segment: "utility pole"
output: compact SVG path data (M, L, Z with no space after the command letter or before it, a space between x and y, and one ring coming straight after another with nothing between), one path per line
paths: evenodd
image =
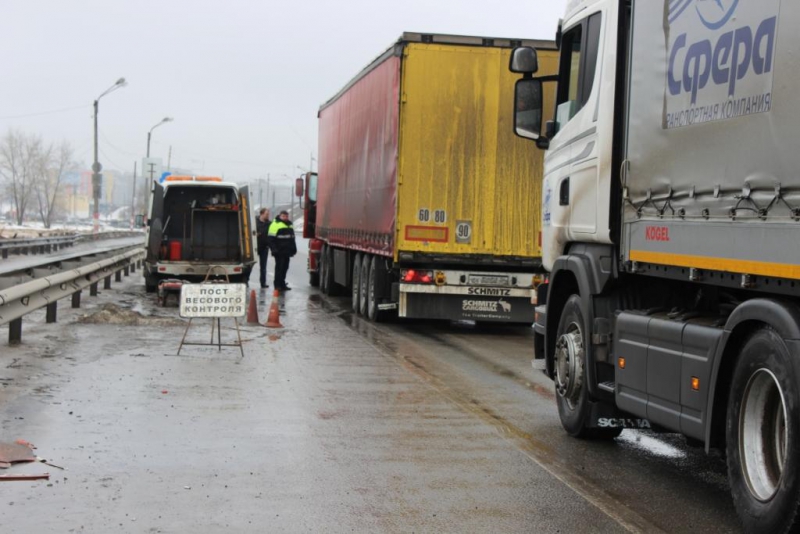
M171 159L172 147L170 144L168 154L168 158L167 171L170 171L171 169Z
M270 198L270 175L268 172L267 183L267 189L266 187L267 198ZM270 211L271 213L274 207L274 193L272 196L272 204L270 207Z
M104 96L117 89L126 85L126 78L120 78L108 89L95 99L93 103L94 113L94 160L92 166L92 188L94 204L93 207L93 233L96 234L99 230L99 205L101 193L102 179L102 166L98 160L98 124L99 100Z
M131 209L130 230L133 230L136 213L135 209L136 199L136 191L137 169L137 162L134 162L133 183L132 197L131 204Z
M97 234L99 230L99 201L101 193L102 167L98 160L98 120L99 98L93 101L94 111L94 161L92 165L92 173L93 209L93 234Z
M143 169L143 174L149 174L149 179L147 187L147 205L146 205L148 221L149 221L150 211L151 197L155 176L154 178L156 164L148 161L147 163L150 169Z

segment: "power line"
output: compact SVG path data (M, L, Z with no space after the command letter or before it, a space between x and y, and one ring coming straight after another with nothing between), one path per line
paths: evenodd
M19 115L10 116L6 116L0 117L0 120L6 120L24 118L54 114L66 112L91 107L91 105L82 105L68 108L64 108L53 110L32 113Z

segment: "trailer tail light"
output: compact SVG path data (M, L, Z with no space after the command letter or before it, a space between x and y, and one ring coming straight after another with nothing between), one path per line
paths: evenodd
M166 267L162 266L161 266L159 268L158 266L158 271L161 272L166 272Z
M233 272L236 273L240 273L242 272L242 268L240 267L234 267Z
M429 271L410 269L401 271L401 278L402 282L407 283L430 284L434 282L433 272Z
M692 390L697 391L701 390L700 389L700 379L697 377L692 376L694 377L691 377L691 386Z
M618 367L623 370L625 369L626 365L626 361L624 357L619 357L618 360Z

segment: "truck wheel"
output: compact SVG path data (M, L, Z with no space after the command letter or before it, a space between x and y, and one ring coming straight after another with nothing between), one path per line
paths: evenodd
M800 364L793 358L781 337L773 329L765 328L755 332L745 343L737 361L731 385L726 423L726 440L728 473L734 504L746 531L783 533L793 531L800 526L800 413L800 396L795 379L800 371Z
M323 294L328 294L327 260L327 245L323 245L323 246L320 252L319 263L320 284L320 288Z
M589 339L585 334L585 323L581 310L581 297L573 294L565 304L558 326L555 354L555 383L556 397L559 415L562 425L569 435L579 438L594 439L613 439L621 434L622 428L588 428L590 409L585 372L586 358L584 342Z
M367 315L368 286L369 284L370 260L371 256L368 254L363 254L361 258L361 268L360 272L361 274L359 282L359 314L363 316Z
M155 293L157 290L158 282L158 278L154 276L145 274L144 276L146 293Z
M352 287L351 291L352 309L354 312L359 313L360 307L360 294L359 294L361 275L361 268L362 258L361 254L356 254L354 258L352 270Z
M324 273L324 277L322 281L324 285L324 293L330 296L339 296L341 293L341 286L335 283L335 273L333 257L334 259L334 251L332 247L326 245L324 257L325 266Z
M386 312L379 309L378 306L381 296L384 292L386 277L386 272L383 267L381 259L376 256L373 256L370 263L367 296L367 317L374 322L382 322L385 318Z

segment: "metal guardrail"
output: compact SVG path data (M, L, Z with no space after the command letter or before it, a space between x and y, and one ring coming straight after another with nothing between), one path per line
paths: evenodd
M123 230L115 230L93 234L75 234L33 238L22 238L0 239L0 255L3 259L7 259L10 254L46 254L65 247L70 247L80 242L91 241L97 241L107 239L112 239L142 235L142 232Z
M144 259L145 250L137 246L105 259L69 270L51 274L0 290L0 326L9 324L9 344L21 342L22 316L42 308L47 308L47 323L56 322L58 300L71 296L73 308L80 307L81 291L89 287L91 296L97 295L98 282L104 279L104 289L111 289L111 276L115 275L116 281L120 282L122 271L127 276L130 272L134 272Z
M0 240L0 254L4 260L12 253L18 254L39 253L43 254L69 246L73 246L80 236L73 234L74 235L36 238L8 239Z

